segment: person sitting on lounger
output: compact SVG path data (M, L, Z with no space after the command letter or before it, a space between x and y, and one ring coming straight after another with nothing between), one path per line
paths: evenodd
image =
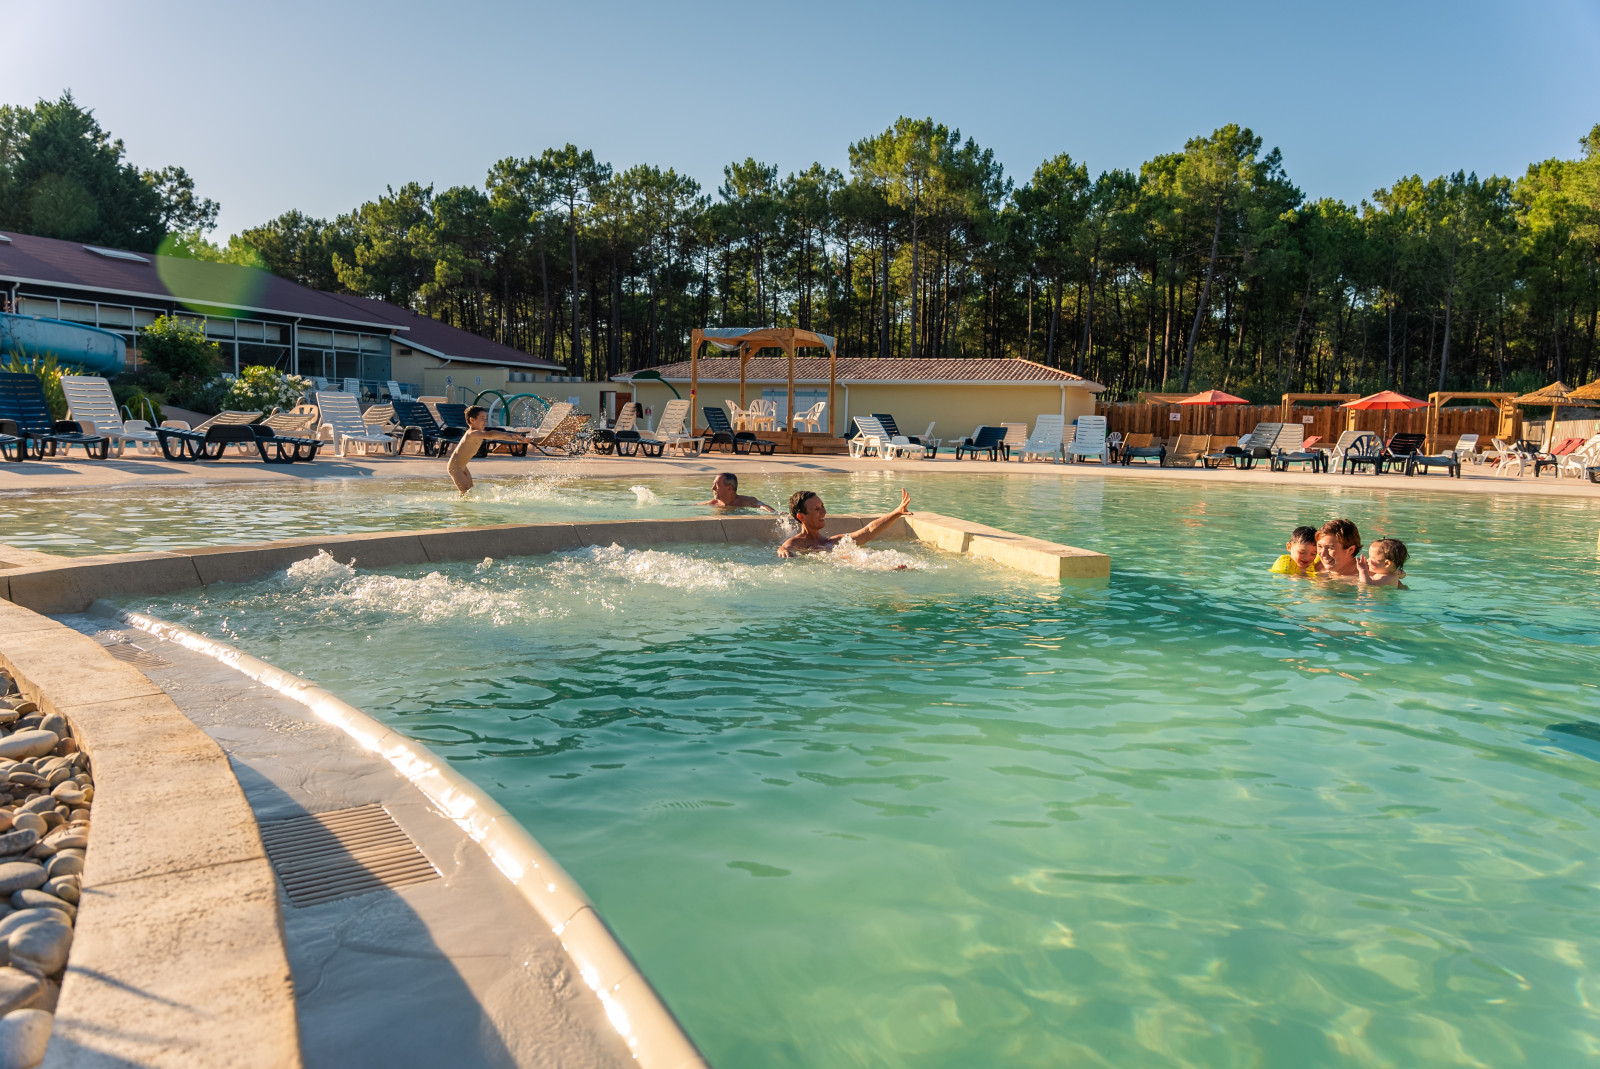
M738 480L736 474L725 472L715 476L712 488L712 498L702 504L717 509L758 508L775 514L775 509L754 497L738 494Z
M1317 577L1356 582L1358 572L1356 562L1362 548L1361 537L1357 526L1347 518L1328 520L1317 532L1316 543L1318 559Z
M1356 559L1357 580L1361 585L1405 587L1401 580L1406 575L1403 567L1408 558L1408 550L1403 542L1392 538L1384 538L1375 541L1369 548L1367 557Z
M458 441L449 459L447 466L448 475L461 494L465 494L474 484L468 468L468 463L476 454L482 444L487 441L502 441L525 442L520 435L497 429L493 430L487 429L488 410L482 406L472 405L465 410L468 429Z
M1284 574L1294 576L1309 576L1315 574L1317 567L1317 529L1307 526L1298 526L1293 530L1286 546L1286 552L1278 558L1271 569L1272 574Z
M788 538L778 549L778 556L787 558L802 553L831 550L847 537L859 546L877 536L897 518L911 513L909 493L903 488L901 502L896 509L873 520L860 529L845 535L823 536L826 509L819 495L812 491L799 491L790 498L788 507L790 515L801 525L800 533Z

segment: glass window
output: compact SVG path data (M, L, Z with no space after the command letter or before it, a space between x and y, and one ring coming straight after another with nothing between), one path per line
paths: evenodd
M334 347L340 349L356 350L358 346L357 335L343 332L336 332L334 335Z
M53 299L19 298L17 302L18 315L39 316L51 318L56 318L58 313L57 301Z
M385 382L392 378L391 363L389 356L381 354L364 353L361 358L362 373L361 377L368 381Z
M802 387L796 385L794 392L795 403L797 411L803 413L818 402L827 400L828 388ZM788 396L788 386L779 387L763 387L761 391L761 399L776 402L778 423L782 425L787 419L786 409Z
M385 336L368 335L362 334L359 339L359 346L362 351L374 353L387 353L389 349L389 339Z
M99 325L108 328L131 328L133 324L133 313L131 308L109 305L101 305L99 309Z
M331 347L333 343L332 335L330 331L301 328L298 332L299 344L303 346L312 346Z
M298 374L308 377L326 377L326 371L324 363L325 354L322 350L302 348L299 350L298 367Z
M64 320L92 324L96 322L96 308L94 304L61 301L59 318Z
M138 328L142 328L151 324L159 317L165 314L159 311L136 308L133 312L133 325Z
M235 331L234 321L230 319L208 319L205 324L205 333L209 336L215 338L233 338Z
M285 370L289 370L289 350L285 347L252 343L240 343L238 357L239 366L268 366Z
M338 352L334 354L336 361L336 367L335 376L341 379L346 378L360 378L360 362L358 354L347 352Z

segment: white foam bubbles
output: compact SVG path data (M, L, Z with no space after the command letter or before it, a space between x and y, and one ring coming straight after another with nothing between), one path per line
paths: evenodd
M325 550L319 550L315 557L292 563L285 572L290 585L313 588L334 586L355 577L354 558L347 564L341 563Z
M633 485L628 488L635 496L637 505L644 506L656 504L660 502L659 496L647 486L641 485Z
M930 564L925 560L895 549L870 549L856 544L852 538L845 536L828 552L820 557L836 565L866 571L927 570Z

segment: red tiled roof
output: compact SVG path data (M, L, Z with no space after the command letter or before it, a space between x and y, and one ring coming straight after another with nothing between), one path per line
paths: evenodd
M86 299L137 302L140 298L246 312L293 316L385 331L402 327L394 340L449 358L565 372L565 367L384 301L311 289L257 268L141 253L131 254L141 259L112 258L88 250L84 243L6 232L0 244L0 281L21 281L82 290Z
M970 384L1036 383L1054 385L1069 384L1097 393L1105 388L1079 376L1032 361L1014 358L905 358L841 357L837 363L837 382L855 384L879 383L890 384L929 383ZM747 382L775 383L788 381L788 358L757 356L746 362L745 377ZM708 357L697 361L700 382L737 382L740 376L737 357ZM829 382L829 359L820 357L800 357L795 360L795 382L810 384ZM690 362L681 361L655 368L663 378L675 382L687 382L690 377ZM615 377L626 380L626 374Z

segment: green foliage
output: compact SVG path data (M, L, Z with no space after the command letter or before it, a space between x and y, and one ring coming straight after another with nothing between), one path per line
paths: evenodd
M221 373L221 352L219 344L207 340L203 331L190 321L163 315L141 330L139 340L140 356L152 369L174 380L210 381Z
M166 418L161 406L162 399L157 395L149 393L141 386L132 383L113 381L111 385L113 396L119 408L128 418L145 420L153 426L157 426Z
M33 374L40 380L51 417L56 420L67 419L68 406L61 383L62 370L58 365L55 353L27 357L11 352L4 367L6 371Z
M232 410L259 410L265 416L275 408L285 408L296 404L313 386L308 378L281 372L274 368L262 366L249 366L242 369L229 385L221 401L223 407Z

